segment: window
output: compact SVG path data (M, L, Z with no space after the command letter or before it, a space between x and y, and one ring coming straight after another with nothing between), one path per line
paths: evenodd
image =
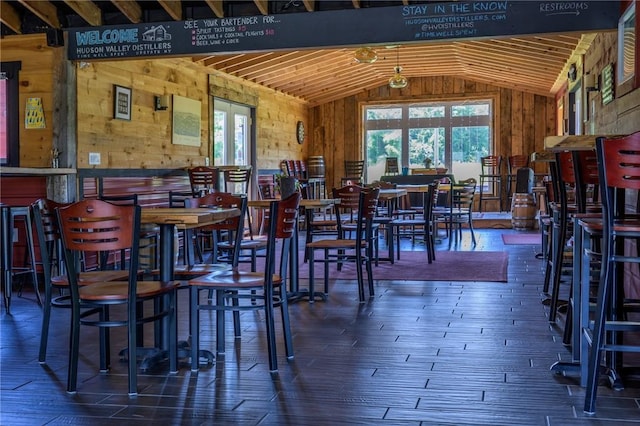
M21 66L21 62L2 62L0 72L0 165L7 166L18 167L20 158L19 153L19 107L18 74Z
M463 101L439 102L414 104L366 106L364 110L365 141L367 165L367 181L379 180L384 175L385 157L398 157L403 167L424 168L426 158L431 159L432 167L445 167L459 180L473 177L477 179L481 171L480 158L493 153L492 134L493 113L491 100L465 100Z
M635 30L635 3L632 2L630 6L624 13L620 19L618 29L618 84L622 83L634 77L635 73L635 63L636 65L635 52L636 37Z

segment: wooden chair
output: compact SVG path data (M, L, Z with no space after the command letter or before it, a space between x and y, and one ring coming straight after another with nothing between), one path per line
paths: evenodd
M38 199L30 207L36 233L36 237L40 251L44 292L43 301L43 311L38 361L42 364L46 362L46 354L48 343L48 336L50 325L51 307L71 308L68 280L66 276L59 230L55 209L61 207L67 206L69 203L59 203L49 199ZM99 271L79 272L78 281L79 285L88 285L93 282L123 280L128 278L128 272L121 270L110 270L108 271ZM57 289L58 295L53 295Z
M399 168L398 157L386 157L385 160L385 169L384 174L387 175L398 175L399 173Z
M359 295L359 299L362 304L365 300L364 291L364 279L362 265L366 266L370 298L374 295L372 263L374 257L373 244L374 233L373 228L373 220L375 216L379 192L379 188L365 189L357 186L349 185L338 189L334 189L334 198L340 198L340 203L336 205L336 216L341 217L340 208L353 205L357 199L357 207L354 219L353 238L346 238L342 221L338 220L338 238L319 240L306 244L307 255L309 264L309 294L314 295L314 266L315 262L324 263L324 294L328 296L329 263L337 263L339 268L343 263L350 262L355 263L356 267ZM323 254L319 259L315 257L315 250L322 250ZM310 303L314 301L313 297L309 297Z
M275 199L280 195L276 190L275 178L274 175L258 175L258 189L259 199L263 200L270 199ZM269 209L259 209L260 226L259 227L258 235L264 235L266 229L269 222Z
M620 352L640 352L640 346L625 344L624 337L621 333L640 332L640 323L631 321L624 310L625 288L622 276L623 264L640 264L637 244L634 253L624 252L624 243L627 239L637 243L640 239L640 221L637 215L630 216L625 210L625 194L632 192L637 196L640 190L640 131L628 136L614 139L596 138L596 152L598 160L600 181L602 188L602 216L603 222L602 265L599 282L593 330L588 326L582 331L591 338L583 339L584 344L591 343L588 360L588 370L584 409L585 413L594 414L599 380L602 370L601 363L603 352L610 353L611 357ZM614 358L609 364L610 370L622 365L621 361Z
M479 197L479 211L483 212L483 202L489 200L498 200L498 211L501 211L503 207L502 197L503 193L502 174L502 156L490 155L481 158L481 173L479 177L480 194Z
M158 343L168 350L171 372L177 371L177 329L175 299L176 282L138 281L138 259L141 209L138 205L121 206L98 200L84 200L56 209L62 242L71 298L71 331L67 391L73 393L77 391L78 363L81 344L79 328L83 325L100 327L100 370L108 370L110 361L108 331L111 327L127 327L128 391L130 395L137 395L137 363L139 350L137 346L137 325L167 319L168 329L168 342L163 342L156 336ZM129 254L127 281L100 281L81 287L77 267L80 254L90 252L117 251L126 250ZM163 306L147 317L140 307L144 301L154 301L154 307ZM125 309L122 318L111 318L111 309L119 304ZM80 310L85 306L93 309Z
M219 191L219 168L200 166L188 168L188 173L192 194L195 197L208 193Z
M216 341L217 353L221 354L225 352L225 311L233 311L236 336L240 334L238 323L239 312L249 310L263 310L265 314L267 342L269 357L269 370L273 372L278 370L275 332L274 309L280 307L287 359L293 358L293 348L288 311L285 276L288 270L289 259L301 196L295 193L286 199L270 203L270 217L272 221L268 232L265 268L264 272L245 272L237 270L237 261L231 271L213 273L190 281L191 295L191 314L192 360L197 360L200 346L200 310L216 310ZM214 303L207 301L200 303L200 294L202 290L215 291ZM200 363L192 361L191 370L197 371ZM280 259L279 267L276 271L276 259Z
M519 169L529 167L529 155L512 155L507 158L507 187L506 191L507 195L505 208L511 205L511 201L513 194L513 189L515 186L517 177L517 173Z
M365 164L364 160L345 160L344 163L345 174L341 179L341 185L345 186L349 184L356 185L360 185L364 184L364 168Z
M251 175L252 171L251 167L246 167L244 168L232 169L223 171L224 187L224 192L249 195L251 183ZM246 217L247 217L249 234L251 239L254 238L251 215L249 211Z

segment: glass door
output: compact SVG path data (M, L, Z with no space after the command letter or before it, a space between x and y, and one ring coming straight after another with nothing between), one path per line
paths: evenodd
M217 166L238 165L253 165L252 157L251 136L251 109L246 106L234 103L218 98L214 98L214 110L213 129L214 139L213 164Z

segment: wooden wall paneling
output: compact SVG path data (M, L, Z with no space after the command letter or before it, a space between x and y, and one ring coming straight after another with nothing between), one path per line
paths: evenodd
M0 40L0 49L2 53L2 61L21 61L21 68L19 75L19 98L20 146L20 167L49 167L51 163L51 153L54 130L54 118L52 114L55 108L53 97L54 78L51 71L54 67L54 58L62 54L65 50L47 47L45 34L36 34L32 35L6 36ZM26 100L30 97L36 97L41 98L45 117L46 129L25 129L24 124Z
M525 100L522 92L512 91L511 106L511 133L512 131L511 139L508 144L504 144L501 150L506 160L510 154L512 155L522 149L523 140L523 115L525 111ZM505 165L505 171L506 169L506 163Z

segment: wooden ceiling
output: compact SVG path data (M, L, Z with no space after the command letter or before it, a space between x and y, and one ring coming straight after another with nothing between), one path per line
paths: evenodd
M345 48L228 54L194 57L194 61L216 70L248 80L301 99L311 107L387 84L397 63L402 67L402 74L409 79L416 77L448 75L541 95L555 95L564 85L570 64L578 61L593 41L595 34L566 33L504 38L409 44L398 46L373 46L379 58L373 63L357 63L354 58L356 46ZM110 25L134 23L280 13L308 13L319 10L386 6L415 3L409 0L393 1L330 1L299 0L283 1L269 0L235 1L221 0L187 1L170 0L144 1L113 0L109 1L36 1L26 0L10 1L0 0L0 19L3 35L42 32L50 28L63 29L74 27Z

